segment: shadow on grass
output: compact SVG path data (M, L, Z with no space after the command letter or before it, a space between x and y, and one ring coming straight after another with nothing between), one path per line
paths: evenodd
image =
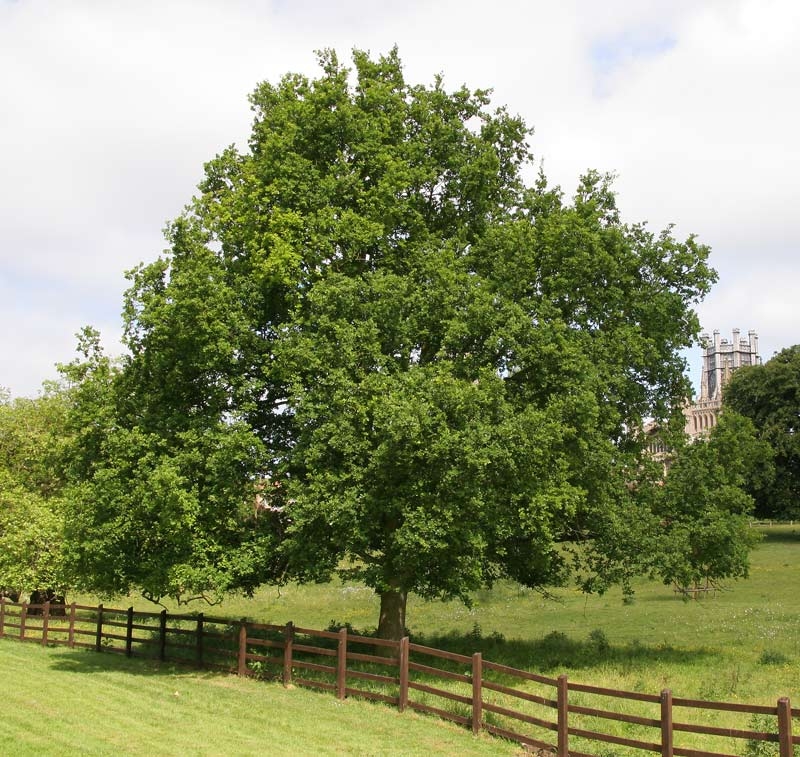
M770 528L766 527L760 529L763 536L762 544L773 543L791 543L800 544L800 525L792 527L780 527Z
M147 676L192 676L190 677L225 675L219 671L212 671L170 661L161 662L149 657L134 655L130 658L115 652L98 652L92 649L71 649L63 648L50 664L51 670L71 673L100 674L112 672L122 672L134 675Z
M592 630L585 638L577 639L556 630L536 640L508 639L498 633L484 635L477 624L469 633L452 632L445 634L412 634L411 642L468 656L480 651L485 660L515 668L547 675L558 674L567 669L588 671L610 665L624 669L634 669L658 663L669 665L693 665L719 657L718 653L707 649L679 649L667 644L647 645L635 641L622 645L611 645L601 629ZM172 660L161 662L150 657L135 654L129 658L116 652L104 651L63 649L51 664L53 669L72 672L99 673L115 670L144 676L229 675L230 671L195 667L191 662L183 663ZM375 635L374 629L363 631L331 621L328 631L345 626L356 635L369 637ZM335 648L336 640L315 639L314 646ZM363 644L352 651L371 652Z
M671 588L665 589L670 593L657 594L653 594L645 596L636 596L637 603L646 604L654 604L671 603L675 604L679 607L684 604L690 604L697 603L697 605L702 607L705 603L712 603L719 598L734 591L737 586L733 583L729 584L719 585L706 591L702 591L695 595L691 596L685 595Z
M672 665L690 665L719 656L714 651L701 649L688 650L678 649L666 644L645 645L635 641L625 645L611 645L601 629L594 630L584 639L575 639L559 631L554 631L541 638L533 640L506 639L502 634L493 633L487 636L482 635L480 628L476 626L471 633L464 634L428 635L411 638L414 642L466 655L481 652L484 658L489 661L528 671L549 674L559 673L566 669L594 669L610 664L622 667L638 668L657 662Z

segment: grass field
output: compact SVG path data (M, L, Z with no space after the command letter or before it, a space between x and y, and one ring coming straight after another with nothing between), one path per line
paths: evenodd
M663 688L672 688L676 696L768 703L787 695L800 706L800 525L764 528L764 539L752 554L751 578L727 584L716 596L686 602L668 586L646 580L638 583L633 603L625 604L619 591L589 598L571 589L556 590L553 599L546 599L535 592L504 582L477 594L472 609L457 602L428 602L410 596L407 621L413 640L463 653L482 651L487 659L543 673L565 673L578 681L656 693ZM219 615L279 624L292 620L296 624L317 629L344 622L363 632L376 627L379 601L370 588L336 582L330 584L261 589L253 599L232 597L215 608L190 607ZM117 606L135 605L138 609L154 609L147 600L123 598Z
M427 757L434 755L513 755L518 752L513 745L470 733L439 720L353 700L341 702L332 697L300 689L285 690L281 686L227 676L194 673L146 662L86 651L48 648L0 639L0 668L3 678L3 726L0 730L0 754L12 757L52 755L159 755L207 755L403 755Z
M559 590L551 600L507 582L477 594L472 609L457 603L426 602L414 597L409 599L408 624L413 640L461 653L483 652L485 659L546 674L567 673L572 681L652 694L669 687L679 697L773 705L779 696L789 696L796 708L800 700L800 526L764 528L765 537L752 556L751 579L727 585L717 596L686 602L665 585L640 581L633 603L624 603L620 592L589 598L569 589ZM247 754L262 751L266 732L281 731L269 753L320 754L484 754L514 754L514 746L474 738L452 728L400 742L406 719L427 720L387 708L348 701L342 704L328 695L296 690L285 692L279 686L160 670L134 660L129 664L114 660L115 670L104 671L109 659L86 663L84 654L59 651L45 664L44 677L74 672L78 680L102 681L109 675L108 689L127 691L131 680L147 682L133 700L151 698L157 705L134 716L132 707L125 707L117 729L131 731L133 720L150 725L140 733L149 740L148 754L158 739L165 738L161 754ZM366 587L336 582L326 585L265 588L252 599L232 597L216 608L191 607L222 616L282 624L289 620L306 627L323 628L333 623L348 623L361 632L375 627L379 601ZM204 741L173 743L174 735L160 736L157 724L164 707L177 707L176 702L199 702L196 708L179 709L181 733L221 717L213 732L231 735L231 742L219 750ZM28 687L29 702L17 702L25 726L39 721L36 701ZM243 711L257 718L262 740L239 732ZM119 597L113 606L154 609L150 602ZM311 734L318 726L336 735L336 746L328 738L315 743ZM234 700L216 705L216 693L207 702L205 691L223 691ZM85 754L103 754L114 746L101 740ZM719 726L747 728L747 722L735 722L720 715ZM74 736L75 721L69 718L56 728ZM0 646L4 667L7 654L17 655L8 642ZM174 695L171 680L187 686L187 694ZM364 741L339 740L355 728ZM104 718L100 715L96 739L102 739ZM606 750L596 753L615 756L624 750ZM126 684L114 684L115 675L125 676ZM303 724L302 711L314 713ZM113 696L101 697L110 708ZM37 742L25 742L34 753ZM147 673L134 672L143 664ZM261 718L262 710L275 716ZM65 683L53 681L59 691ZM442 741L433 748L430 739Z

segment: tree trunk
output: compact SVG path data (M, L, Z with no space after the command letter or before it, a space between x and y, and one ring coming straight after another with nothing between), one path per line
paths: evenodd
M51 616L65 616L65 597L52 589L40 590L38 589L32 592L29 601L30 605L43 605L48 602L55 605L55 608L51 608L50 613ZM38 607L28 609L28 615L43 615L43 609Z
M405 634L405 623L407 592L396 589L391 589L380 593L381 600L379 621L377 634L379 638L399 641Z

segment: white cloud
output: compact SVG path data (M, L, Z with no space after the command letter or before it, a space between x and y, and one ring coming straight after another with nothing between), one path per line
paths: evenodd
M259 80L275 80L287 71L315 72L314 48L335 47L343 59L355 45L379 53L398 43L409 80L427 82L439 71L450 86L494 87L494 101L522 114L537 131L531 143L550 177L571 193L579 173L589 167L617 171L622 213L632 220L648 219L656 229L675 220L679 234L695 233L712 247L722 280L700 312L705 328L759 330L766 351L799 342L794 227L799 195L795 180L800 164L796 83L800 78L800 6L792 0L655 0L648 2L571 0L560 3L499 0L491 4L451 0L397 2L256 0L155 2L19 0L0 4L0 142L4 181L0 187L0 319L14 326L0 337L3 360L0 382L16 393L33 394L56 360L68 359L74 331L89 320L107 332L109 344L118 339L123 270L162 251L161 228L190 198L206 161L230 142L245 143L251 117L246 97Z

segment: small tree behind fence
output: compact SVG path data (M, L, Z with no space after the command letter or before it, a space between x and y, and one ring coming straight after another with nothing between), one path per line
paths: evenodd
M793 736L793 720L800 717L800 709L793 709L788 698L780 698L774 707L677 698L668 689L656 694L623 691L573 682L564 675L553 678L483 660L481 652L468 656L411 643L407 637L397 642L356 635L344 628L337 631L237 621L209 616L143 612L97 606L12 603L0 597L0 636L26 642L83 648L265 678L329 691L339 698L355 696L441 717L477 732L482 731L563 757L592 757L597 743L614 745L614 755L637 755L647 751L669 757L738 757L741 748L757 749L759 744L774 743L781 757L792 757L800 736ZM770 719L775 727L769 730L733 727L721 721L723 712L755 718L762 729Z

